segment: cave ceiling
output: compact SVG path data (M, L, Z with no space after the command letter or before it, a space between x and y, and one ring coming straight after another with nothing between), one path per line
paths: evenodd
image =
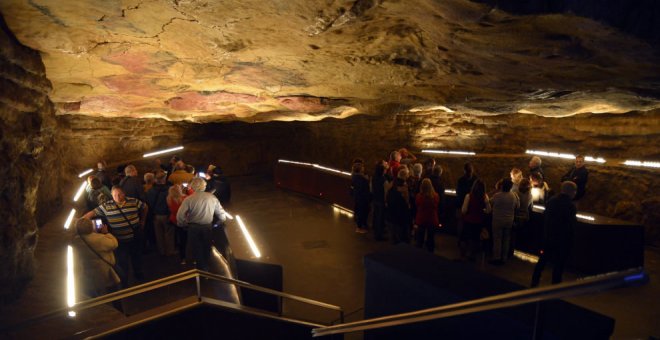
M660 108L660 79L658 50L653 45L586 18L569 15L518 16L465 0L365 1L320 0L136 1L2 0L0 11L20 42L40 52L53 90L49 95L59 113L112 117L157 117L198 122L223 121L317 120L327 117L346 117L357 113L380 114L433 111L460 112L485 115L515 112L555 117L591 112L619 113Z

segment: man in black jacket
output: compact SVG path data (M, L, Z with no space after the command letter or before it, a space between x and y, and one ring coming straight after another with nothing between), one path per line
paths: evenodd
M535 267L532 279L531 286L535 287L539 285L541 274L548 260L552 261L554 268L553 267L552 284L561 283L564 266L569 256L572 247L574 230L577 223L576 214L576 208L572 201L576 194L577 187L575 183L568 181L561 183L561 192L557 195L553 197L547 202L544 217L544 246L538 262Z
M577 155L575 161L575 165L562 177L562 181L571 181L575 183L577 187L577 192L574 198L575 202L585 195L586 186L588 178L588 171L585 165L585 159L583 155Z

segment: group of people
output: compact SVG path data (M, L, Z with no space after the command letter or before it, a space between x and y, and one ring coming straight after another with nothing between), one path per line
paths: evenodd
M577 155L575 164L561 179L561 190L554 197L541 166L541 158L537 156L530 158L527 176L518 168L512 168L508 176L498 181L492 191L488 192L483 180L478 177L472 164L465 163L463 176L457 180L455 207L461 257L467 260L474 260L476 253L483 251L486 243L492 245L489 263L495 265L503 265L513 253L516 231L524 229L528 222L533 203L544 203L547 207L545 213L545 246L539 265L544 266L548 259L555 263L557 273L553 275L553 282L559 282L570 244L576 213L575 202L585 195L588 175L583 156ZM417 158L405 148L391 152L389 159L377 162L371 177L366 176L364 162L360 159L355 159L352 166L351 193L355 200L354 213L357 233L366 233L368 228L368 217L371 210L374 239L385 240L385 230L387 225L392 243L409 242L412 234L416 246L433 252L435 248L435 234L442 222L451 220L448 214L452 209L446 205L442 174L444 169L431 158L419 162ZM535 274L534 284L538 284L539 272ZM573 208L569 209L566 200Z
M144 280L141 255L154 247L163 257L172 257L178 253L181 264L186 264L188 250L192 255L192 260L198 269L207 270L212 244L212 227L224 224L227 217L224 208L231 203L231 187L220 168L213 165L208 166L205 173L198 173L192 165L186 164L178 156L174 156L166 166L157 159L153 170L147 171L141 179L137 169L133 164L117 167L117 174L111 175L102 161L98 163L96 171L87 178L86 201L87 212L75 222L73 244L79 252L85 279L85 289L90 296L97 296L127 286L130 267L136 281Z

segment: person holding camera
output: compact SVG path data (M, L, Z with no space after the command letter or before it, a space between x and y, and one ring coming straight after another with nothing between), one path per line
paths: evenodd
M82 273L83 285L85 292L91 297L96 297L117 290L121 282L119 275L114 268L116 263L113 251L118 247L118 241L113 235L108 233L107 227L98 220L96 228L92 220L81 218L75 222L75 228L76 234L72 243L79 255Z

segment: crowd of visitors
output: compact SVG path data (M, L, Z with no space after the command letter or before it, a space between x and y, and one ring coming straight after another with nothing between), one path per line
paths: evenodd
M473 261L478 253L484 254L489 253L491 265L504 265L513 253L517 232L525 229L534 202L548 204L545 214L545 228L557 231L563 235L571 233L572 225L565 223L570 215L575 221L575 202L585 194L588 172L584 165L584 156L578 155L575 160L575 164L562 179L561 192L554 197L543 171L541 157L535 156L530 159L526 176L519 168L511 169L508 177L503 178L496 183L494 190L488 192L483 180L479 178L472 164L466 162L463 169L464 173L456 183L456 199L454 208L447 207L442 177L443 169L432 157L420 163L413 154L405 149L391 151L387 161L377 161L371 179L365 173L363 161L358 159L353 160L351 192L355 200L354 213L358 233L367 233L367 223L371 208L374 239L384 241L387 229L392 243L409 242L413 241L416 246L433 252L435 248L435 232L454 216L448 214L454 209L459 238L458 246L463 259ZM553 275L553 282L560 282L562 264L570 246L569 237L560 238L552 232L546 232L548 250L539 265L543 266L547 260L560 263L554 268L560 273ZM572 186L576 188L576 194L570 195L567 189ZM538 276L534 280L538 285Z
M156 251L165 258L172 258L178 255L182 266L191 259L197 268L207 271L212 242L211 231L213 226L221 225L227 220L223 207L229 206L231 198L231 186L219 166L209 165L206 173L196 171L194 166L185 163L176 155L165 166L157 159L153 169L147 170L141 179L136 165L119 166L114 177L106 168L106 162L98 162L96 172L87 178L85 206L88 210L74 225L75 232L73 245L80 251L85 280L84 289L91 296L97 296L128 285L130 272L137 282L144 279L142 255L151 251Z

